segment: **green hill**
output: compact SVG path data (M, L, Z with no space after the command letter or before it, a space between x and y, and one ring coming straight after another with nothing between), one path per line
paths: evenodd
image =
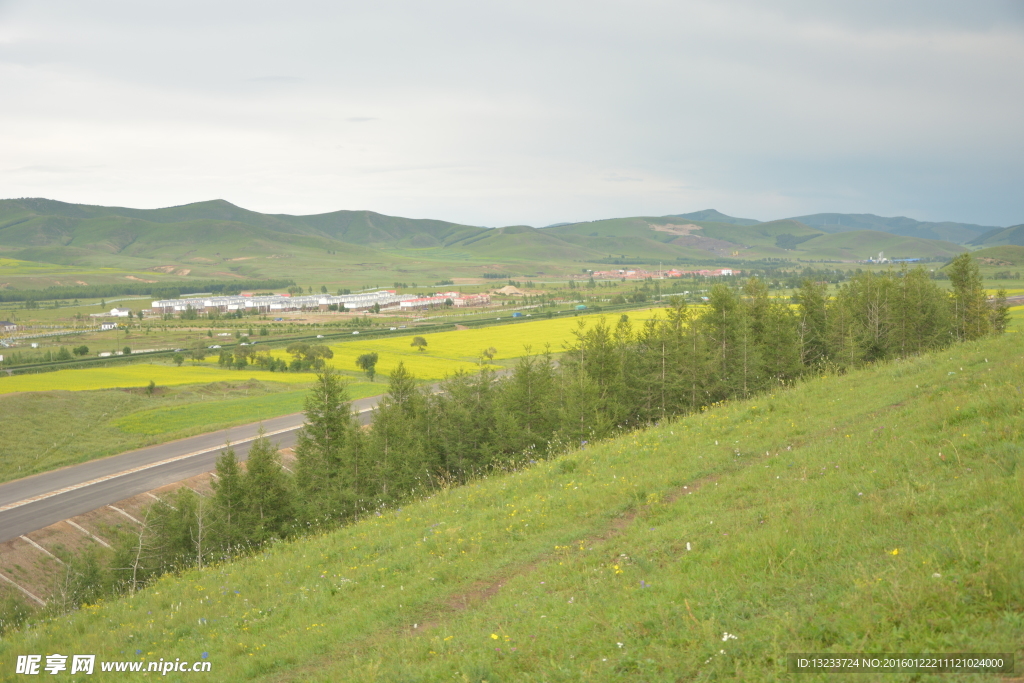
M676 214L674 217L696 221L726 223L740 225L753 225L761 222L753 219L738 218L726 215L714 209L709 209L683 214Z
M446 241L443 246L470 252L482 257L518 260L564 260L587 261L602 258L603 254L595 251L585 244L577 245L562 239L543 230L527 226L512 226L481 231L476 234L455 240Z
M839 233L829 220L841 214L821 214L808 217L816 226L794 219L761 222L731 217L711 209L681 215L628 217L559 225L541 229L523 226L489 229L436 220L393 217L367 211L342 211L306 216L260 214L220 200L150 210L80 205L41 199L0 200L0 254L11 258L80 267L103 267L181 277L277 277L299 273L311 279L334 282L340 276L360 282L396 279L411 280L410 273L420 273L419 282L436 280L441 275L471 276L492 264L543 266L550 263L555 269L621 261L682 263L765 258L854 261L883 252L890 257L946 258L962 250L953 243L914 235L936 234L939 225L867 215L847 216ZM995 236L996 244L1017 238ZM856 229L854 224L884 229ZM900 229L913 235L893 234Z
M990 246L1009 245L1024 246L1024 224L1023 224L1000 229L996 228L979 236L969 243L976 246Z
M744 225L730 223L680 221L676 216L613 219L568 225L544 229L567 240L571 240L611 254L618 253L646 258L695 258L724 257L754 259L767 257L812 260L836 260L851 261L864 260L883 252L890 257L949 257L961 252L964 248L950 242L902 236L871 230L862 230L831 234L792 219ZM612 239L620 241L618 245L608 244Z
M1024 265L1024 246L1010 245L990 247L972 252L972 256L981 263L985 265L1010 265L1017 266Z
M863 230L850 232L822 235L799 244L795 249L805 254L804 258L820 258L850 260L863 260L869 257L876 257L880 251L888 258L918 258L951 257L967 249L949 242L913 237L906 237L875 231Z
M0 665L12 672L17 654L94 653L101 660L209 662L216 680L303 681L718 680L783 680L788 653L999 653L1024 654L1024 537L1019 530L1024 511L1020 386L1024 381L1017 334L836 376L827 375L770 396L732 403L454 489L321 536L273 546L251 558L166 577L131 598L106 602L5 637L0 643ZM990 674L970 680L1007 680Z
M952 222L924 222L902 216L896 217L882 217L871 214L822 213L797 217L793 219L828 233L836 233L865 230L871 230L909 237L946 241L964 244L993 229L989 226Z

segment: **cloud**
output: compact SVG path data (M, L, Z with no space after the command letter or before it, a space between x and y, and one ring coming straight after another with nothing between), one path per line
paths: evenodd
M259 210L309 213L351 207L477 224L548 224L562 219L678 213L712 207L734 215L781 216L827 211L857 211L1008 225L1024 221L1024 170L1018 160L1024 155L1024 14L1018 1L834 3L742 0L581 4L566 0L501 3L386 1L369 4L307 0L298 4L182 1L170 9L126 0L0 4L4 19L0 35L0 144L7 167L3 192L16 196L61 191L59 199L126 205L179 204L215 194ZM32 167L71 169L56 187Z
M251 82L270 83L280 83L291 84L303 82L303 79L295 76L263 76L249 79Z

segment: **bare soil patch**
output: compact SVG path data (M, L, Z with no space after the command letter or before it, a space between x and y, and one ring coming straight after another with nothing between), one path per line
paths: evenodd
M647 224L654 230L660 232L664 232L676 235L688 235L695 231L701 230L700 226L693 224L667 224L661 225Z

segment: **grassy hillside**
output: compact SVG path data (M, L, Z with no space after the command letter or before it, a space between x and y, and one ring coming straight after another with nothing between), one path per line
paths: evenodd
M854 214L822 213L793 218L796 220L829 233L836 233L863 230L872 230L910 237L948 241L956 243L966 243L993 229L992 226L984 226L946 221L942 222L924 222L905 217L882 217L871 214Z
M882 250L891 256L947 257L959 251L953 243L921 238L932 234L910 219L857 218L862 224L880 229L837 233L825 222L817 228L793 219L765 222L730 217L713 210L679 215L616 218L537 229L527 226L487 229L442 221L393 217L367 211L342 211L309 216L271 215L250 211L221 200L150 210L78 205L42 199L0 200L0 257L86 268L115 268L127 271L120 278L162 279L166 277L245 278L293 277L309 284L332 284L331 288L413 281L421 283L498 271L577 272L581 264L603 264L611 259L640 262L701 263L739 259L861 260ZM14 279L7 285L23 289L28 284ZM912 236L893 235L900 229Z
M714 209L709 209L683 214L677 214L674 217L697 221L727 223L739 225L754 225L761 222L753 219L738 218L726 215Z
M601 258L605 255L584 245L575 245L545 231L526 226L514 226L483 231L456 241L447 242L444 246L456 249L463 250L481 257L511 260L555 260L588 261Z
M877 257L878 252L883 252L887 258L906 258L951 257L966 250L954 243L913 237L905 237L882 232L866 230L823 235L797 245L796 252L805 254L801 258L821 258L861 260L871 257Z
M1024 246L1024 224L1000 229L994 229L978 237L970 242L971 245L989 247L989 246L1010 245Z
M1024 246L1012 245L1005 245L981 249L972 253L972 257L986 265L1008 265L1017 266L1024 265Z
M1019 531L1024 509L1020 388L1024 375L1017 334L852 373L816 379L772 396L727 405L458 488L319 537L278 545L254 558L165 578L132 598L86 608L69 617L49 621L0 642L0 666L11 672L17 653L95 653L102 659L210 661L217 680L543 681L717 679L782 680L787 652L1015 652L1020 662L1024 622L1024 538Z

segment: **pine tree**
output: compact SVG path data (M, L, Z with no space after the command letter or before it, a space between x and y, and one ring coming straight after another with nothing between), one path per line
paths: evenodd
M1009 307L1007 303L1007 293L1005 288L1000 288L997 292L996 296L992 304L990 315L990 322L991 328L994 334L1003 334L1006 330L1009 320Z
M412 491L425 489L430 483L430 471L426 467L421 425L425 401L416 387L414 378L401 362L390 375L388 393L375 410L373 427L366 442L366 460L370 469L370 487L379 504L392 504L408 496Z
M825 285L805 279L795 297L799 306L797 320L797 331L800 361L805 366L813 366L824 362L829 355L827 324L829 299Z
M230 553L244 545L251 531L252 520L246 515L245 496L243 485L243 475L238 463L234 449L228 446L216 462L216 477L212 483L214 494L213 504L218 518L218 539L222 548Z
M351 407L345 384L332 368L324 368L319 373L305 404L306 425L299 433L295 451L297 459L295 483L301 495L300 512L307 523L313 519L338 518L353 512L341 504L344 489L353 486L358 489L360 477L360 464L350 451L352 436L355 429L351 413Z
M250 540L258 545L275 537L283 537L294 517L288 478L282 468L277 449L264 435L261 427L259 436L251 445L246 464L247 470L243 480L243 488L246 513L251 520Z
M961 341L978 339L988 333L990 328L989 311L980 273L977 262L966 252L953 259L946 269L952 284L953 292L950 301L956 338Z

